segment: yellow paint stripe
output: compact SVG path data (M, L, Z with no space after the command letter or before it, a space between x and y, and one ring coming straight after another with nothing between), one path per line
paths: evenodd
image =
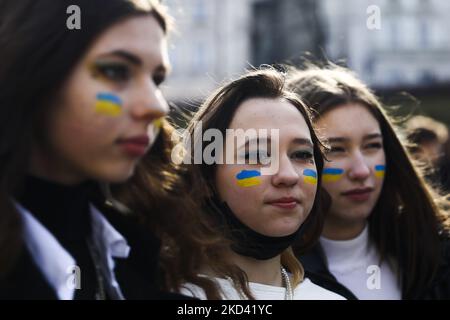
M309 176L305 176L304 179L304 180L306 183L315 184L313 185L317 184L317 178Z
M323 174L322 177L322 181L325 182L335 182L341 179L342 177L342 175L333 175Z
M383 178L385 175L385 171L383 170L384 171L379 170L381 171L375 171L375 176L379 178Z
M95 110L98 114L99 113L111 116L116 116L120 115L122 110L120 106L109 101L97 101L96 103Z
M247 187L256 186L261 184L261 179L258 177L251 177L253 178L248 178L240 180L237 180L237 184L242 187Z

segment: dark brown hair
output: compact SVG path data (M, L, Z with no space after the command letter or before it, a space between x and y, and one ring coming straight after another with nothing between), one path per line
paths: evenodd
M334 108L351 103L358 103L366 107L379 123L382 132L384 149L386 156L386 174L384 184L378 201L369 219L369 235L379 251L382 260L393 258L398 271L398 280L401 285L404 298L409 299L417 297L431 282L440 264L441 251L440 236L448 233L448 216L438 205L434 199L433 192L426 183L418 169L414 165L381 103L374 93L348 69L331 64L324 67L319 67L307 63L304 69L292 69L289 78L289 87L301 96L304 100L314 111L317 118Z
M311 121L309 112L298 96L285 89L285 78L282 73L272 68L250 71L235 80L224 85L215 91L203 104L190 123L189 130L194 147L199 144L195 141L194 131L196 123L202 121L202 136L205 131L212 128L219 130L224 136L237 110L242 103L251 98L261 98L278 99L287 101L297 108L304 118L308 126L314 146L314 158L319 176L322 172L323 162L322 144L316 135ZM299 250L304 251L316 242L321 232L323 225L323 212L322 207L328 199L319 182L317 192L311 212L304 223L307 231L298 244ZM210 191L203 197L206 208L209 197L217 196L215 185L215 175L216 165L210 165L203 163L195 166L195 170L199 171L199 176L205 183ZM294 275L295 282L301 281L303 271L291 252L288 248L282 255L282 261ZM202 145L202 153L206 146ZM229 236L225 230L225 234Z

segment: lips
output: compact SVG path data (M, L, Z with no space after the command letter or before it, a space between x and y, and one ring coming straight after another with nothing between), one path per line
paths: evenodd
M142 156L147 152L150 142L150 140L148 136L144 135L139 135L141 136L136 136L128 138L120 139L118 142L124 152L130 156L134 157L138 157Z
M268 201L267 203L276 207L283 209L293 209L301 202L297 199L292 197L284 197L280 198Z
M373 193L373 188L368 187L366 188L358 188L347 191L342 193L342 195L355 202L362 202L366 201L370 198L372 191Z

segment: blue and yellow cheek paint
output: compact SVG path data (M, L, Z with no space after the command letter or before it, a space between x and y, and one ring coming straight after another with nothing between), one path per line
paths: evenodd
M96 97L97 98L95 106L95 111L100 114L111 116L119 116L122 112L122 108L123 104L121 98L113 94L109 93L98 93Z
M317 173L315 170L309 169L305 169L303 172L303 180L304 182L309 184L316 185L317 183Z
M378 178L384 178L386 169L386 166L384 165L376 165L375 168L375 176Z
M249 187L256 186L261 184L261 172L258 170L243 170L237 174L236 177L237 181L236 182L238 186L243 187Z
M322 181L325 182L335 182L339 180L343 177L344 171L344 169L338 168L324 168L322 175Z

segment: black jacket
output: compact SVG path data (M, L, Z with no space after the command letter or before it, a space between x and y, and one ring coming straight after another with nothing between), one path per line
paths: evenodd
M101 211L112 225L123 235L131 249L128 259L115 259L115 272L118 283L125 298L133 300L142 299L192 299L178 294L163 292L158 289L158 264L160 245L159 240L150 234L148 230L133 221L129 218L121 215L113 210L109 210L101 207ZM0 280L0 300L50 300L57 299L56 293L48 283L44 276L34 262L28 250L24 248L15 266L9 274Z
M316 244L308 253L298 257L305 269L305 274L309 279L316 284L341 295L350 300L358 299L350 290L340 283L337 280L328 269L324 252L320 244ZM442 263L431 285L422 292L418 293L413 299L422 300L433 300L450 299L450 240L448 239L442 241ZM404 291L402 295L404 298Z

